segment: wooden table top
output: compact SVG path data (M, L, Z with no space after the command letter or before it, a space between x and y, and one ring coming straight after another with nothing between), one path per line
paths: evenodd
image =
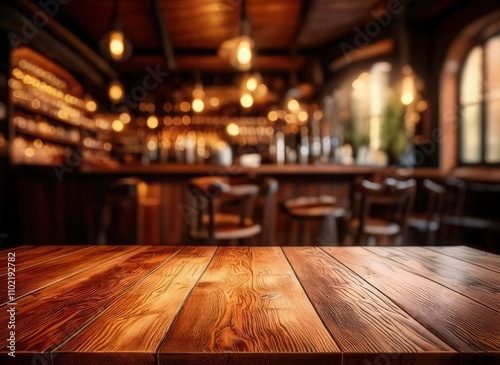
M232 247L113 246L25 246L2 252L0 334L3 343L0 355L0 364L62 364L66 365L99 364L204 364L333 365L426 364L500 364L500 257L465 247ZM10 253L15 253L15 276L7 272ZM15 358L7 347L14 331ZM15 293L6 290L11 283L15 280Z

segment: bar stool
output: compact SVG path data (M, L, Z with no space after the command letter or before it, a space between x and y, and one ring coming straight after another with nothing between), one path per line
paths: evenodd
M228 179L215 177L202 177L189 180L187 186L193 197L193 206L196 213L188 219L188 237L198 243L215 244L224 241L233 243L247 240L260 234L262 229L260 224L254 222L252 218L253 205L260 192L260 186L255 184L230 185ZM224 212L223 207L230 206L229 212Z
M346 213L345 208L338 206L336 197L330 196L314 196L312 197L300 197L287 200L281 203L281 208L282 212L294 220L295 226L298 226L298 244L303 245L310 245L309 222L315 220L321 222L320 234L316 241L321 245L339 244L337 220L345 217ZM289 237L289 243L291 242Z

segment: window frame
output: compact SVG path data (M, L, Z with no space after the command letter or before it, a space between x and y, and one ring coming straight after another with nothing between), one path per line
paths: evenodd
M485 54L486 44L492 39L496 37L500 37L500 30L494 33L480 39L469 49L460 66L458 77L458 82L457 103L458 107L457 150L456 149L458 166L469 167L500 167L500 161L496 162L486 162L487 134L487 111L486 109L488 101L486 97L487 93L486 70L486 66L487 62ZM473 104L463 104L461 98L461 89L463 81L464 71L466 63L472 51L478 45L481 49L482 58L481 69L482 80L481 85L481 99L478 103L481 109L480 134L480 160L477 162L465 162L462 158L462 152L464 144L464 140L462 135L464 123L464 108ZM500 135L499 137L499 144L500 142Z

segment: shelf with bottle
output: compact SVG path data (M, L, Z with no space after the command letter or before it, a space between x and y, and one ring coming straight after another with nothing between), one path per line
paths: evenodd
M48 58L26 47L18 47L11 53L11 63L12 67L8 83L10 98L13 109L10 126L14 140L9 151L13 162L19 164L57 164L63 162L68 153L77 152L90 160L102 160L103 158L93 158L94 155L108 156L112 146L108 143L108 135L111 130L111 124L108 120L101 118L96 114L97 104L88 96L84 96L83 90L80 84L69 72Z
M67 157L74 152L68 147L47 142L40 139L27 138L24 136L17 136L13 139L10 155L11 160L14 164L21 165L43 165L47 166L54 165L62 165Z
M22 114L18 112L13 118L13 124L15 127L15 135L21 134L27 136L44 140L53 143L77 147L79 145L81 136L79 128L56 126L50 121L38 115L33 116L28 114Z

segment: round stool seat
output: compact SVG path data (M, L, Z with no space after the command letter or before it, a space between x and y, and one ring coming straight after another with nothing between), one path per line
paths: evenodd
M337 199L333 196L322 195L324 196L300 197L284 201L281 205L283 212L287 215L299 221L300 238L303 244L309 242L309 240L305 225L308 220L322 220L322 227L321 231L327 231L328 225L334 225L328 230L331 232L325 234L330 240L337 241L337 234L336 219L345 217L347 213L346 209L337 205Z

